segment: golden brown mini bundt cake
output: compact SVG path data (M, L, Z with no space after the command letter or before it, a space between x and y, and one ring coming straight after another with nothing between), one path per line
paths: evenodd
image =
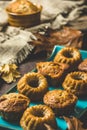
M47 130L47 127L46 129L45 124L49 125L53 128L57 129L57 126L55 116L52 110L48 106L44 105L38 105L28 108L27 109L24 113L20 121L20 123L21 127L25 130Z
M31 72L26 74L19 80L19 81L17 85L17 89L19 92L20 93L24 94L25 95L31 99L33 101L40 101L43 97L43 96L48 90L48 84L46 78L41 74L33 72Z
M72 69L73 68L75 67L81 62L82 58L79 50L73 47L65 47L61 49L54 58L54 62L66 63L70 65Z
M36 64L37 71L46 77L49 84L50 85L54 86L58 86L60 82L61 83L62 82L65 77L65 76L68 72L69 66L68 64L60 63L56 63L51 61L49 62L40 62Z
M78 96L85 95L87 94L87 73L83 72L72 72L68 74L65 79L62 85L64 89L68 91L69 93L73 92L72 93Z
M83 60L78 66L78 70L81 71L87 72L87 59Z
M77 101L77 98L74 94L70 93L66 92L68 91L62 90L53 90L48 92L44 95L43 100L43 102L50 107L51 107L56 115L64 115L71 114L71 113L74 109L74 107Z
M8 93L10 94L5 94L0 97L0 114L3 118L3 119L13 122L18 122L20 119L23 113L26 109L28 106L30 102L30 100L25 96L21 94L15 93Z

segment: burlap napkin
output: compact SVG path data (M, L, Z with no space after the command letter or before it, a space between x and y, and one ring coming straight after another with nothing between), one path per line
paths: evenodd
M34 46L29 44L30 40L31 42L33 38L34 40L34 36L31 32L25 31L24 31L18 28L12 27L9 26L5 32L3 33L2 31L0 34L0 38L1 36L0 41L0 65L11 63L21 63L30 53L31 55L31 53L34 48Z

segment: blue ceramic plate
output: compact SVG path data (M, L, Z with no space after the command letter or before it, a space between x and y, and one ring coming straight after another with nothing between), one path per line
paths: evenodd
M79 99L76 105L75 110L76 110L73 114L74 116L79 117L80 112L83 111L84 111L84 110L87 106L87 97L86 97ZM10 123L4 120L0 117L0 126L6 128L14 130L22 130L22 129L19 125ZM60 130L66 130L67 128L67 124L65 120L61 118L57 117L56 118L56 119L58 126ZM47 60L49 61L53 60L58 51L64 47L62 46L55 46L51 55L49 59ZM81 54L83 59L87 58L87 51L80 50ZM17 92L16 87L12 86L14 87L10 90L9 89L9 93L12 92L16 92L16 90ZM43 104L41 102L35 103L34 102L29 105L32 106L39 104ZM49 89L51 90L56 89L54 87L50 86ZM60 88L57 89L62 89L61 85Z

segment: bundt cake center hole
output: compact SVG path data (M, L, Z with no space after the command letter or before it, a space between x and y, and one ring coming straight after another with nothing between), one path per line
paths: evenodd
M65 53L64 51L64 56L68 58L72 58L73 57L73 53L71 52L66 51Z
M38 87L39 85L39 80L35 78L36 79L33 79L29 81L28 80L28 85L29 85L34 88Z
M78 75L75 75L73 78L76 80L82 80L82 77Z
M37 111L34 111L33 115L37 117L44 117L44 113L40 110L35 110Z

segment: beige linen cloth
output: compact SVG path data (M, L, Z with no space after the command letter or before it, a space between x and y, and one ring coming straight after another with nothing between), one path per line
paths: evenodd
M31 55L31 53L34 48L34 46L30 45L29 42L33 40L31 39L34 39L34 35L30 32L24 31L18 28L10 27L8 27L6 31L4 32L6 33L0 33L0 38L1 36L0 41L0 65L6 64L9 63L21 63L30 53Z
M38 4L38 3L42 5L43 6L41 18L42 22L44 21L47 22L45 21L50 21L51 25L50 25L53 29L60 28L60 27L69 23L69 24L73 22L78 21L80 20L81 16L87 16L87 0L53 0L55 1L51 0L30 0L33 2ZM87 27L87 23L85 26Z
M45 26L49 26L54 29L59 29L63 26L69 24L67 25L71 25L76 22L78 22L77 23L82 21L85 20L80 18L83 16L87 16L87 1L85 0L48 0L32 0L30 1L43 6L43 7L41 15L41 25L31 28L29 30L27 29L18 28L7 26L7 20L8 18L6 13L4 9L6 5L7 3L8 5L8 1L0 1L0 65L8 63L21 63L30 53L31 55L32 49L33 51L34 46L30 45L29 42L30 41L33 39L35 39L34 35L31 33L34 29L42 27L42 25ZM85 24L85 27L87 27L87 21ZM30 32L28 31L32 31Z

